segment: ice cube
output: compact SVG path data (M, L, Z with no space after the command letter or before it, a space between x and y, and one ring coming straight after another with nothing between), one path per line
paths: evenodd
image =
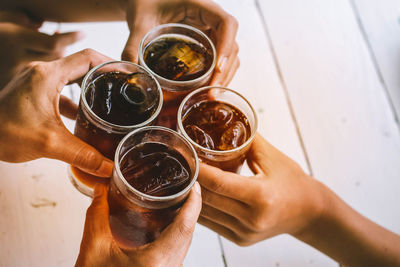
M188 134L191 139L201 146L210 149L214 149L214 143L210 135L208 134L203 130L197 126L195 125L187 125L185 128L186 133Z
M139 162L131 162L130 158L129 160L128 168L125 168L123 172L124 177L129 177L129 183L133 185L137 189L147 194L154 195L163 195L165 192L169 192L173 187L177 187L187 182L190 176L188 172L177 159L169 155L169 153L163 152L152 152L154 153L144 154Z
M192 75L205 69L206 67L206 59L204 55L195 51L188 43L179 42L170 47L158 60L159 68L161 70L165 70L161 72L166 74L170 76L167 78L175 80L179 78L184 75Z
M199 126L206 125L210 126L215 125L225 125L229 123L232 119L234 115L234 112L229 106L222 103L218 103L212 107L207 108L202 111L202 113L201 117L197 122Z
M245 125L241 122L240 121L236 121L223 133L220 140L220 144L218 148L221 150L230 150L240 146L241 145L247 140L247 133Z
M156 83L152 80L150 76L144 73L137 72L126 75L126 81L124 81L120 88L120 93L123 97L125 101L122 101L118 104L134 106L142 112L153 109L157 103L159 93L157 89Z

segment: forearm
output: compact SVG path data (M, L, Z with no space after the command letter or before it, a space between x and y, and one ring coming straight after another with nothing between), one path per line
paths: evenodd
M66 22L98 21L109 21L126 20L126 6L133 0L57 0L56 2L53 0L3 0L0 4L0 8L19 9L38 19L53 21Z
M369 220L355 211L345 203L335 194L321 183L321 188L326 192L327 205L324 214L312 225L311 225L295 237L323 252L346 266L400 266L400 236L385 229Z

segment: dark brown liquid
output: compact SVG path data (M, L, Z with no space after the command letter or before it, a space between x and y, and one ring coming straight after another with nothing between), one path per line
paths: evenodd
M158 143L145 143L136 146L127 152L122 158L120 164L120 168L123 175L127 182L136 189L148 195L157 196L167 196L175 194L181 191L189 185L190 181L190 169L188 163L179 152L165 145ZM159 236L163 229L171 223L176 214L177 209L181 206L181 203L172 207L161 209L149 209L137 206L123 195L112 181L110 187L109 199L110 211L110 225L114 237L122 247L133 247L140 246L153 241Z
M89 84L85 94L86 100L91 110L102 119L113 124L124 125L133 125L141 123L145 121L151 117L157 108L160 100L159 91L155 88L155 83L147 74L141 73L128 74L117 72L110 72L99 75L93 82ZM78 112L74 133L77 137L96 148L100 152L109 159L113 160L116 148L126 133L111 133L96 126L87 117L88 116L82 109L85 107L80 106ZM72 172L79 181L90 187L94 186L96 182L104 182L103 178L88 174L74 167L71 167Z
M86 91L85 95L88 105L93 112L102 119L113 124L125 126L139 124L145 121L151 117L157 109L160 97L159 92L155 89L153 80L146 73L134 73L128 74L117 72L108 72L101 75L90 83Z
M162 37L153 41L145 48L144 57L144 61L149 68L157 74L166 79L178 81L187 81L195 79L203 75L208 71L212 64L213 56L203 45L191 39L182 37L183 38L171 37Z
M237 108L229 104L216 101L204 101L199 103L198 103L188 110L183 120L183 125L186 132L192 140L203 147L213 150L217 150L221 151L233 149L242 145L250 136L251 131L247 117Z
M166 79L178 81L189 81L200 77L206 73L211 67L213 60L213 55L211 51L195 40L183 36L181 37L169 36L159 38L151 42L146 48L144 54L144 61L149 68L157 74ZM164 100L163 107L157 119L156 124L176 130L177 111L180 104L183 99L193 88L188 88L187 90L175 91L163 90L163 94ZM206 81L201 86L208 82Z
M182 121L185 131L192 140L201 146L212 150L221 151L230 150L239 147L247 141L251 134L251 129L247 117L237 108L229 104L217 101L203 101L196 104L187 111ZM206 158L201 158L205 162L228 171L238 172L244 160L244 152L236 158L225 161L212 161Z
M185 158L177 151L161 143L145 143L136 146L132 149L121 159L120 168L123 175L130 185L136 189L146 194L154 196L166 196L175 194L183 190L190 182L190 168Z

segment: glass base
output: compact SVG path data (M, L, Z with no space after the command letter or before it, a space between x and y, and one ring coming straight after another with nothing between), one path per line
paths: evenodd
M72 167L73 166L69 165L67 170L69 178L74 187L83 194L91 198L93 198L94 192L94 188L87 185L80 181L75 175L72 169Z

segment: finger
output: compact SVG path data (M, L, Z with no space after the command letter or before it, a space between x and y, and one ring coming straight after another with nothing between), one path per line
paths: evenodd
M77 115L78 107L72 100L62 95L60 96L59 109L61 114L66 117L70 119L75 120Z
M229 229L235 233L239 236L244 237L251 235L252 233L247 226L248 225L243 224L242 221L232 216L212 207L207 205L203 203L201 214L201 216L215 223L225 227Z
M45 155L50 158L61 160L79 168L91 174L102 177L110 177L112 174L113 166L113 162L104 156L94 148L72 134L61 125L56 131L55 129L54 140L49 140L49 145L45 149Z
M240 65L240 61L239 58L236 58L235 62L229 72L227 76L224 80L223 86L225 87L229 87L228 86L232 80L235 75L235 74L238 69Z
M140 16L136 18L132 28L131 28L129 37L121 56L122 60L138 63L138 56L140 43L143 38L147 32L155 26L155 23L151 20L152 16L150 15L144 17Z
M47 35L47 34L28 29L21 29L20 37L28 49L43 53L58 52L64 50L67 46L76 42L80 40L84 37L82 32L78 32L56 33L52 35Z
M179 262L182 262L191 243L193 232L201 210L201 190L199 184L196 182L188 198L182 207L172 223L165 229L154 243L154 248L156 251L160 251L161 255L171 255L179 260Z
M198 182L204 187L210 191L215 193L221 195L237 200L241 201L245 203L249 203L252 198L251 192L255 189L256 184L253 183L251 179L242 176L231 172L227 172L215 167L200 163L200 170L198 178Z
M57 60L63 57L64 53L64 51L51 52L47 53L35 51L34 50L26 49L25 52L24 61L26 62L39 61L43 61L47 62Z
M235 64L237 64L238 57L237 57L239 49L237 43L235 43L233 47L233 49L231 49L231 53L227 59L227 61L225 62L223 67L224 71L220 71L218 68L214 71L214 75L211 84L216 85L225 85L230 82L228 80L229 76L233 76L235 73L237 68L235 68Z
M0 21L3 22L10 22L28 28L36 30L40 28L43 23L43 20L31 19L33 18L26 16L28 15L24 13L16 10L10 10L6 11L0 11Z
M233 242L237 244L240 244L242 241L242 239L236 234L231 230L206 218L202 216L200 216L198 222L204 226L215 232Z
M62 84L60 84L60 90L67 84L81 78L92 68L102 63L113 60L112 59L95 51L91 49L86 49L71 55L50 63L55 65L54 68Z
M267 174L269 173L269 167L267 167L272 165L271 159L274 158L277 153L282 154L281 152L274 147L268 142L258 133L257 133L252 143L247 156L247 162L250 169L256 174L262 173Z
M214 193L205 188L203 188L202 193L202 200L203 204L206 204L228 214L233 216L237 218L249 218L247 217L251 214L248 214L249 209L248 205L244 203L228 197Z
M229 59L232 53L236 52L232 48L232 44L236 44L235 39L237 33L238 27L238 23L236 19L232 16L228 14L224 14L222 18L222 22L219 27L217 31L218 40L216 49L218 57L217 60L217 64L216 71L217 75L225 73L225 71L229 69Z
M95 186L94 190L94 194L92 202L86 213L85 228L84 233L91 234L95 236L95 237L99 237L103 235L111 235L111 231L109 225L109 217L108 194L108 186L100 183Z

